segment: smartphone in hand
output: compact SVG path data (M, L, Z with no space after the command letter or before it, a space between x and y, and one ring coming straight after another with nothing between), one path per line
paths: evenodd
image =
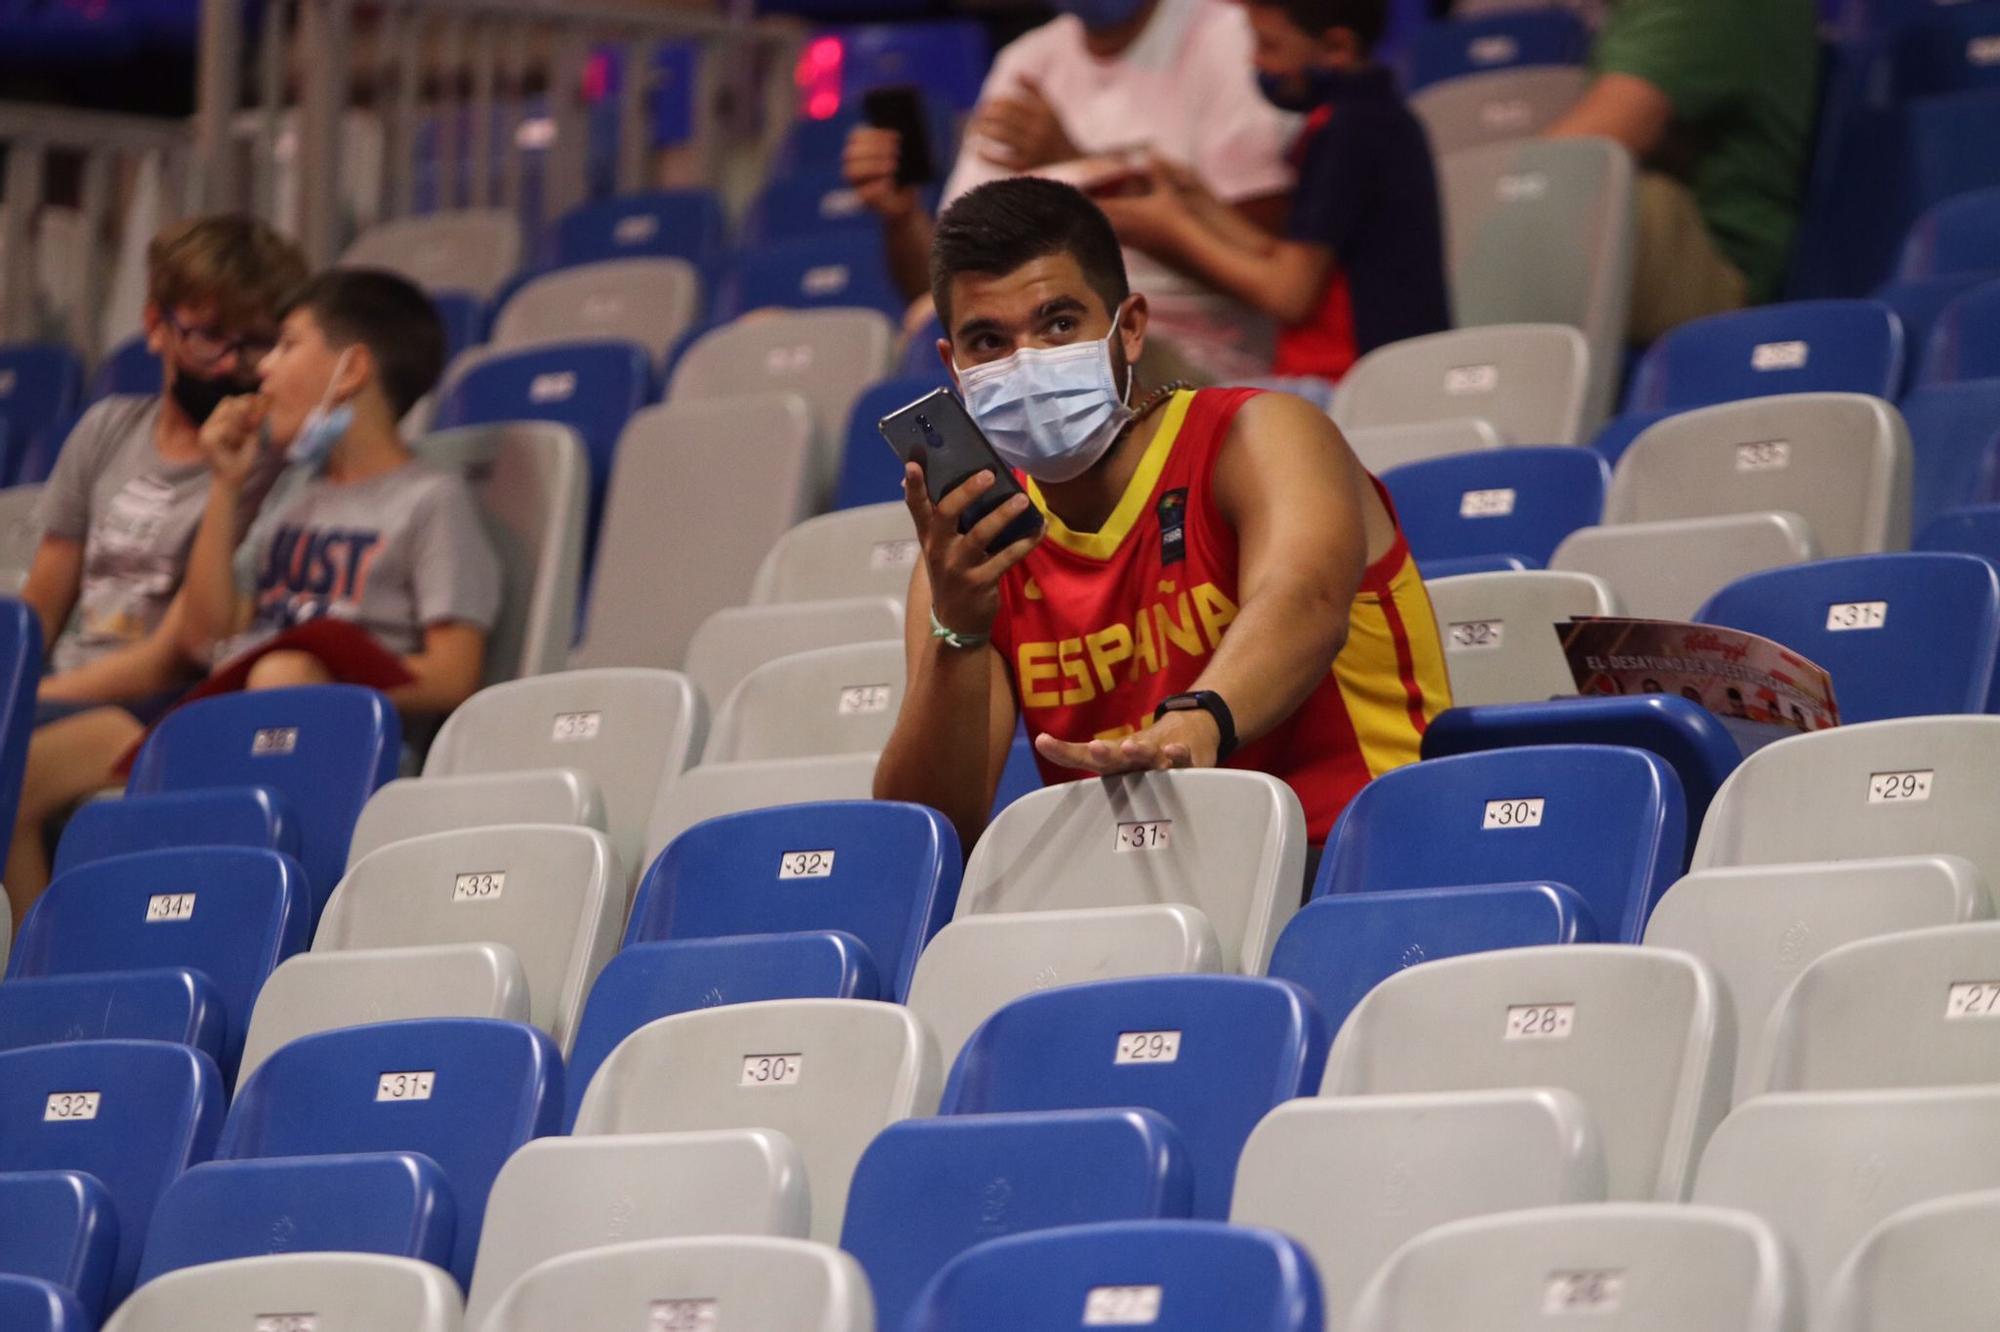
M921 91L912 84L871 89L863 95L863 118L871 127L895 131L901 137L895 183L900 186L918 186L930 184L935 178L926 111Z
M934 505L958 486L983 470L994 473L997 483L959 515L958 528L962 534L1022 490L1005 464L998 458L966 409L949 390L939 389L878 421L878 429L901 460L922 466L930 499ZM1041 512L1032 505L1004 528L988 547L988 553L997 553L1015 542L1039 534L1043 525Z

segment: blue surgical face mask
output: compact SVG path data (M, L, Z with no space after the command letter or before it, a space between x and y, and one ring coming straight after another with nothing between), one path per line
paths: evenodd
M1308 113L1332 101L1344 87L1348 76L1342 71L1317 67L1309 67L1293 75L1276 75L1259 71L1257 75L1258 86L1264 98L1273 106L1288 112Z
M1055 9L1073 15L1088 29L1099 31L1120 27L1132 21L1145 6L1148 0L1055 0Z
M352 349L341 352L321 401L306 416L286 455L288 463L302 467L311 475L322 471L331 452L353 423L355 411L350 403L332 403L335 387L348 362Z
M1002 461L1041 482L1060 483L1076 478L1096 464L1134 416L1127 402L1132 378L1128 367L1123 386L1116 382L1110 346L1120 331L1115 314L1112 331L1102 339L1053 348L1024 348L1003 359L960 370L959 384L969 411Z

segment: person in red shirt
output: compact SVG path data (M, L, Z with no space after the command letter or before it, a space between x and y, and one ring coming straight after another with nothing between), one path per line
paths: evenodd
M1427 596L1388 499L1323 413L1285 393L1138 385L1132 372L1146 344L1147 299L1129 291L1116 238L1102 213L1074 188L1022 177L985 185L960 199L940 219L933 250L934 293L947 335L938 348L987 439L1027 488L961 536L956 519L995 479L983 472L931 505L919 466L907 468L904 492L923 547L909 592L908 690L875 778L876 796L929 803L950 817L968 846L983 829L1017 722L1025 717L1044 779L1223 764L1271 773L1300 795L1312 844L1322 844L1343 807L1371 776L1416 759L1427 722L1450 702L1441 644ZM989 555L987 545L1032 503L1043 511L1045 532Z

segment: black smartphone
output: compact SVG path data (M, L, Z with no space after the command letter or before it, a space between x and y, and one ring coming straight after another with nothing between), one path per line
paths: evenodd
M959 485L983 471L994 473L998 481L959 516L958 529L962 534L1022 490L1005 464L1000 460L960 401L948 389L939 389L878 421L878 428L896 454L906 462L917 462L924 470L929 497L934 505ZM1039 534L1044 524L1039 510L1032 505L1006 526L987 548L994 554L1017 541Z
M873 88L863 95L863 116L870 127L896 131L901 139L895 182L901 186L929 185L935 178L925 106L921 91L914 84Z

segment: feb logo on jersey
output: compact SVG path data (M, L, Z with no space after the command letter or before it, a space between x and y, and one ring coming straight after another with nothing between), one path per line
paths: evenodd
M1170 490L1163 494L1156 508L1160 529L1162 567L1183 562L1186 556L1185 523L1188 492L1185 487Z

